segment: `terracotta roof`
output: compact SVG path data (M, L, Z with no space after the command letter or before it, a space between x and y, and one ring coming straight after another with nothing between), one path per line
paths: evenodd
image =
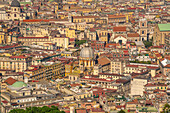
M111 62L110 59L109 59L106 57L102 57L98 59L98 64L103 65L109 64Z
M155 54L157 58L158 57L161 57L162 55L158 53L159 54Z
M80 86L80 84L70 84L71 88L72 87Z
M137 33L130 33L126 35L129 37L139 37L139 34Z
M116 32L126 32L126 27L113 27L113 31Z
M86 110L87 109L78 109L77 108L76 113L87 113Z
M130 80L122 79L118 79L117 78L116 83L126 83Z
M149 83L144 86L146 87L150 87L163 86L168 86L165 84L157 84Z
M100 112L104 112L105 113L105 111L104 111L100 108L92 108L92 112L98 112L96 113Z
M28 58L23 55L20 55L18 56L12 56L9 58Z
M123 15L108 15L108 18L125 18L127 16Z
M169 68L170 66L170 64L166 65L165 67Z
M10 77L3 82L8 83L6 84L11 85L17 81L18 80L16 80L11 77Z

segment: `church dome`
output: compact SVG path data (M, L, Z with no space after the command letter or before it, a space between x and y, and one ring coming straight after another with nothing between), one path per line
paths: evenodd
M11 7L20 7L20 3L16 0L13 0L11 4Z
M93 58L94 57L94 53L91 47L85 46L80 52L80 57L85 58Z

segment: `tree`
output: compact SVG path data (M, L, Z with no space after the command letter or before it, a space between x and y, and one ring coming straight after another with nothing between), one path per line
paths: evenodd
M121 109L118 113L125 113L125 111Z
M86 43L86 40L77 40L76 38L75 43L75 44L79 46L84 43Z
M10 113L26 113L24 109L14 109L9 112Z
M150 47L151 45L152 47L152 41L143 41L145 45L146 48Z
M162 113L169 113L170 111L170 106L167 102L164 106Z
M49 106L45 106L41 107L29 107L25 109L27 110L21 109L14 109L9 112L10 113L66 113L63 111L61 111L57 108L59 107L54 106L48 107Z

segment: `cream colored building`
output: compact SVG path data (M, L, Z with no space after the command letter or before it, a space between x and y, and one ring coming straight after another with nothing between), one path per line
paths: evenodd
M131 82L131 94L129 95L133 96L137 95L140 96L138 95L143 96L144 89L144 85L146 85L148 81L148 80L149 79L144 77L146 75L140 75L143 76L143 77L139 77L133 78L133 80Z
M49 43L47 42L51 43L50 39L48 38L50 37L18 37L18 41L22 42L26 45L36 44L39 45L43 45L45 43Z
M25 71L28 67L29 66L31 65L31 61L30 58L26 57L21 55L22 56L17 56L5 57L1 57L0 60L0 69L11 70L15 70L17 72L24 72L24 69Z
M6 12L6 20L22 20L26 19L27 14L22 12L21 11L20 4L17 0L13 0L11 3L11 7L9 11Z
M111 61L111 73L119 74L123 74L123 67L124 63L123 65L124 62L121 60L119 59L115 59Z
M69 38L67 37L54 37L50 40L53 40L51 41L57 45L57 47L59 47L68 48L69 42Z

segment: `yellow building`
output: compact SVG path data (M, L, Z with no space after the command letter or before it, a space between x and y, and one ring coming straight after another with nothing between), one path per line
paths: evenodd
M66 30L65 34L66 32L66 37L72 38L76 38L75 30L70 28L66 28L65 30Z
M4 32L0 32L0 44L5 44L5 33Z
M97 34L99 38L99 41L102 41L107 43L108 41L108 30L106 29L99 29L101 30L97 30Z
M71 62L65 65L65 76L69 76L72 72L73 66L73 62Z
M63 51L61 54L61 56L66 57L71 57L73 52L69 51Z
M94 0L81 0L84 2L92 2Z

